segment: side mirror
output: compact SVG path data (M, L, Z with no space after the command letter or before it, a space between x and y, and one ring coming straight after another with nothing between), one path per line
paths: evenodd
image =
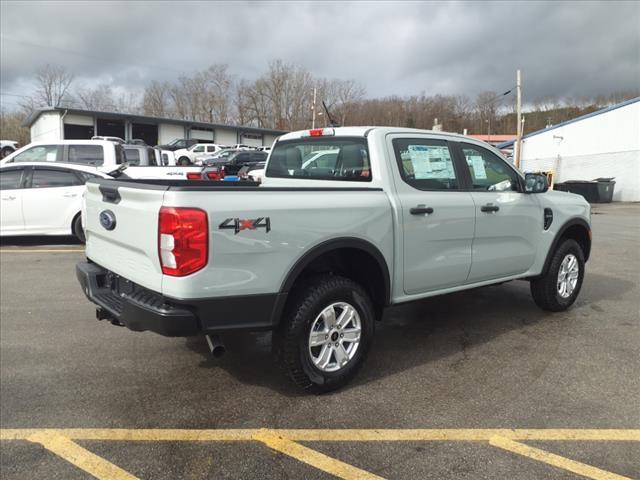
M542 193L546 192L549 188L547 177L546 175L535 173L526 173L525 176L525 193Z

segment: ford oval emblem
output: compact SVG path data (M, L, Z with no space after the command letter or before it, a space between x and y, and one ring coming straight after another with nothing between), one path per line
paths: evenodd
M105 210L100 213L99 217L100 223L106 230L113 230L116 226L116 219L115 214L109 210Z

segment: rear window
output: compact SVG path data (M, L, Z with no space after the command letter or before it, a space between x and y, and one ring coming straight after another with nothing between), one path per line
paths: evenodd
M285 178L299 178L329 180L360 181L371 181L370 161L366 140L362 138L352 138L320 137L318 138L307 138L278 142L272 151L266 173L268 177Z
M138 149L132 148L126 148L124 149L126 160L130 165L139 165L140 163L140 154Z
M102 165L104 161L103 147L100 145L69 145L68 152L68 159L69 163L95 165Z

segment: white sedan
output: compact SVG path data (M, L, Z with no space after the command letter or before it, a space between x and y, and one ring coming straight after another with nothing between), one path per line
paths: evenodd
M96 177L109 178L106 174L98 171L95 167L60 163L30 162L6 164L0 167L0 236L39 235L75 235L81 242L85 240L81 219L82 198L85 188L85 182L90 178Z

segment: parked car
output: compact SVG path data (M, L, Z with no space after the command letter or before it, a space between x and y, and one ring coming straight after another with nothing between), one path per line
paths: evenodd
M334 169L339 151L340 150L323 150L321 151L314 151L307 155L303 160L302 168L303 170L320 168L329 169Z
M231 148L223 149L214 154L207 154L196 156L194 163L196 165L200 165L204 166L209 164L210 162L224 158L226 158L233 153L237 152L238 150Z
M196 158L201 155L212 155L223 149L221 146L214 144L197 143L185 149L174 150L174 155L179 165L187 166L193 164Z
M95 166L104 173L109 173L126 163L125 148L143 150L150 147L145 147L133 145L123 145L118 142L99 140L63 140L55 142L34 142L22 148L0 161L0 166L11 163L34 162L70 163ZM127 176L140 179L187 179L187 172L200 172L202 167L150 166L139 166L135 165L127 167Z
M266 162L259 162L259 163L248 165L243 166L238 172L238 177L242 180L247 180L256 182L261 183L264 176L264 173Z
M157 146L163 150L175 151L181 149L185 149L193 145L200 143L214 143L211 141L206 141L195 139L187 139L181 138L183 139L176 139L167 144L163 145L159 145Z
M381 320L386 306L518 279L529 281L534 302L545 311L566 311L579 295L591 247L590 206L581 196L549 190L545 175L523 174L505 161L493 146L460 135L403 128L344 127L287 133L277 140L267 162L264 183L258 186L250 182L203 182L196 188L160 182L123 181L96 179L88 181L86 198L87 260L79 263L75 270L83 292L97 307L97 316L139 331L146 330L169 336L207 335L212 349L222 342L217 335L228 330L273 330L274 352L290 379L307 391L324 392L340 387L352 379L362 365L373 340L376 320ZM302 170L303 155L314 150L340 150L333 170ZM108 210L118 228L101 223L100 218Z
M226 157L222 157L205 162L208 167L222 167L225 173L225 176L236 175L243 166L254 164L266 161L268 154L265 152L241 150L237 150Z
M85 182L91 178L108 178L108 175L91 166L34 162L28 162L0 166L0 236L33 235L74 235L83 243L85 239L81 218L82 196L85 189Z
M160 154L160 150L148 146L127 144L122 146L123 147L127 163L131 166L155 166L162 165L162 162L158 158Z
M16 151L19 147L19 143L17 141L5 140L0 140L0 159L1 159Z

